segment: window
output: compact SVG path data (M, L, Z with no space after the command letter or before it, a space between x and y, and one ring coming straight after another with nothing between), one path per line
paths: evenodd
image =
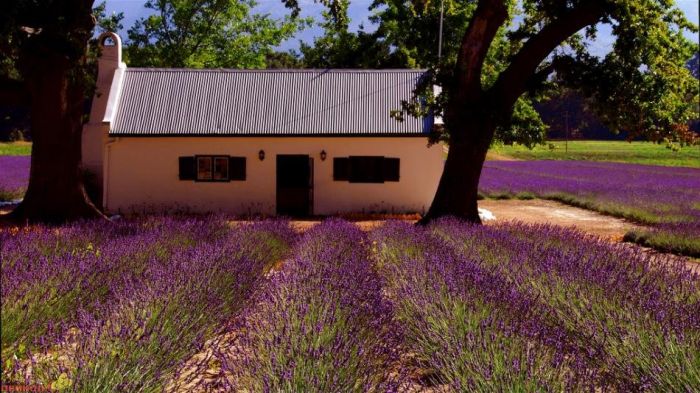
M337 181L348 181L352 183L381 183L389 181L399 181L400 173L400 158L390 158L379 156L351 156L349 157L340 157L334 158L333 165L333 178Z
M213 169L212 171L212 166L213 158L209 156L203 156L197 157L197 175L196 180L201 181L210 181L213 179L212 175Z
M229 176L229 157L214 157L214 163L213 180L228 180Z
M193 180L201 182L225 182L233 180L246 180L246 161L245 157L214 156L206 155L199 155L192 157L179 157L179 180Z

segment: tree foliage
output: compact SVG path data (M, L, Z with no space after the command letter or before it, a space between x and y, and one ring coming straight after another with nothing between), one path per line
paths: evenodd
M398 57L390 44L376 33L366 32L362 25L357 32L350 31L347 24L339 24L335 22L335 18L330 12L323 12L323 21L318 24L324 29L324 34L320 37L316 38L312 44L301 42L300 47L303 67L308 68L400 68L405 67L404 62ZM345 20L349 20L345 14Z
M151 67L230 68L263 68L274 47L308 25L311 21L290 16L277 20L263 14L254 14L250 11L256 4L254 0L148 0L145 4L146 8L153 11L153 15L140 19L128 31L129 42L125 54L129 65Z
M104 32L118 32L123 29L124 12L114 13L108 15L106 11L106 1L103 1L93 9L93 14L96 19L96 36Z
M482 89L487 90L508 67L528 41L554 22L584 14L580 11L586 7L596 14L577 31L561 39L542 57L523 86L519 86L516 100L506 110L494 114L499 120L494 139L507 143L516 142L531 145L543 141L547 128L534 108L535 103L557 98L563 91L572 90L586 97L586 105L613 132L624 131L629 138L642 137L658 141L686 141L690 137L685 124L697 117L698 85L684 65L699 48L683 36L683 31L698 31L671 2L656 0L603 0L591 2L501 1L506 14L490 42L480 70ZM374 13L371 19L378 27L375 33L347 32L347 24L335 25L332 18L326 19L324 36L302 50L307 63L316 66L383 66L431 69L431 76L423 84L414 101L403 105L404 114L444 116L451 85L457 77L455 68L465 33L472 22L479 1L444 0L443 58L438 59L438 41L441 1L374 0L370 8ZM609 53L597 53L593 50L598 30L608 24L616 40ZM433 135L449 141L449 127L438 124ZM432 97L434 84L442 87L443 97Z
M443 4L443 36L441 52L439 48L439 28L441 13L441 1L409 2L398 0L375 0L370 8L376 11L371 20L378 25L377 36L396 51L391 55L405 68L427 68L431 70L432 76L411 107L415 110L426 107L420 102L427 100L434 103L431 114L441 115L442 110L437 110L436 106L442 107L445 101L431 99L433 85L444 86L457 60L462 38L466 31L477 4L473 1L463 1L445 0ZM534 103L543 96L525 95L519 99L512 116L497 129L496 139L505 143L519 142L529 146L543 141L546 134L547 128L534 108ZM502 28L498 32L484 61L482 80L486 84L492 83L507 64L508 41L506 36L507 28ZM438 140L449 141L449 130L440 124L433 134ZM415 114L428 114L426 110Z
M544 99L565 89L571 89L585 95L588 105L604 123L614 131L626 131L629 138L645 137L652 140L683 141L689 137L686 126L690 120L697 118L698 84L685 65L699 47L686 39L682 33L697 30L670 1L653 0L561 1L560 2L536 1L509 2L505 8L507 12L491 42L487 54L481 61L479 90L485 93L484 99L505 99L502 105L494 105L491 115L498 119L497 139L517 140L519 135L533 142L533 132L542 125L531 105L533 101ZM427 99L428 105L416 105L430 95L433 89L423 88L412 103L403 106L409 114L444 113L449 96L465 87L457 83L461 75L455 52L466 43L447 34L446 57L437 64L421 57L419 50L404 51L415 55L417 64L430 66L433 71L431 83L443 86L446 97ZM476 2L445 2L450 16L455 8L465 18L462 23L446 22L447 29L462 29L457 36L463 35L468 23L472 23ZM592 48L601 25L609 25L616 40L608 54L595 53ZM405 13L409 23L383 24L388 36L413 38L404 32L417 13ZM581 27L567 36L564 26L570 20ZM398 5L388 7L385 13L397 14Z

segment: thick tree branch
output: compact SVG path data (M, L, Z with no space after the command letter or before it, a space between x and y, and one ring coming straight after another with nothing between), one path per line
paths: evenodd
M507 7L503 0L480 0L462 40L455 69L457 81L456 98L459 106L470 100L476 99L482 93L481 84L481 75L485 57L498 30L505 22L507 18Z
M526 82L526 91L532 91L536 90L544 84L549 76L554 72L556 68L554 62L542 68L538 71L533 74Z
M590 1L567 12L547 25L538 33L527 41L513 59L507 69L503 71L490 90L495 97L499 97L499 101L501 106L500 110L508 111L519 97L527 90L528 84L536 73L538 67L556 47L580 30L599 21L605 12L601 1Z

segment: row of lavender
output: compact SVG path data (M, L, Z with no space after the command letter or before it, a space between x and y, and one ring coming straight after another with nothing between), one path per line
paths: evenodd
M447 219L427 229L402 224L390 225L374 233L380 270L388 277L388 291L396 301L396 317L404 327L407 350L417 354L424 368L431 370L429 382L459 391L670 391L693 392L700 386L700 280L681 264L603 242L580 233L547 226L516 226L475 227Z
M0 156L0 202L17 200L22 198L25 192L29 180L30 164L30 156Z
M160 391L173 373L187 359L200 349L206 339L220 331L232 316L242 309L253 292L263 281L263 272L283 256L295 236L285 223L261 222L232 231L222 219L187 219L151 218L133 222L113 223L91 222L53 229L40 227L0 231L0 257L2 264L2 384L40 384L83 392L112 391Z
M219 349L220 377L211 389L263 391L385 391L416 389L416 384L437 386L454 391L588 391L595 389L622 391L690 391L700 383L700 278L672 260L601 242L577 232L544 226L475 227L447 220L426 228L393 222L368 234L343 221L326 221L297 239L285 222L267 222L233 228L221 219L198 220L148 219L114 226L88 223L52 230L38 229L0 234L2 266L2 344L3 382L42 382L84 391L161 391L210 338L231 330L238 338L230 348ZM273 264L281 269L266 280L266 273Z
M293 258L285 262L283 269L274 276L259 298L255 308L248 309L234 329L244 334L234 351L223 355L223 367L229 374L228 387L235 391L239 389L264 392L340 392L391 391L398 380L385 377L397 355L394 349L399 342L398 328L393 323L392 305L382 296L383 283L380 276L373 270L367 245L367 236L354 225L338 220L329 220L306 232L297 246Z
M263 290L254 307L246 311L234 327L242 336L233 349L221 351L223 367L228 373L227 388L260 391L407 391L433 385L449 391L692 391L700 382L700 278L675 260L609 244L575 231L545 226L512 225L493 227L476 227L446 219L426 229L403 223L391 223L367 236L345 222L329 221L308 232L296 247L294 256Z
M485 164L480 184L480 190L486 196L496 198L526 198L539 197L552 199L651 225L654 229L645 233L630 234L630 239L661 250L700 257L700 169L627 164L573 161L490 161Z

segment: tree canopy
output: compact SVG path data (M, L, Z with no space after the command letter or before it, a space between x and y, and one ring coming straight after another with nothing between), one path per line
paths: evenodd
M522 122L537 121L529 103L533 100L539 100L566 89L577 91L587 99L587 104L606 125L615 131L625 130L630 138L645 137L654 140L683 140L688 137L686 125L697 116L698 84L685 64L698 51L698 45L685 38L684 31L698 32L696 28L671 1L659 0L558 1L539 1L505 2L502 14L497 18L489 45L478 69L480 75L477 89L492 94L500 94L506 98L504 108L494 108L500 127L515 136ZM434 83L446 86L445 94L450 94L450 88L463 88L453 83L463 76L464 64L457 64L459 49L463 52L465 42L449 34L443 61L437 64L427 59L420 63L434 68ZM475 23L476 2L456 2L447 0L445 4L450 14L460 14L470 23ZM615 39L608 53L597 53L592 49L600 28L609 26ZM405 109L414 114L430 111L443 114L446 103L437 96L429 106L408 105ZM398 23L386 26L400 31L406 25ZM467 29L464 24L456 24L459 31L462 36ZM504 2L479 1L486 11L486 5ZM393 33L397 37L412 37L408 34ZM386 12L396 12L397 7L388 7ZM431 2L429 7L440 7ZM406 53L421 53L414 50Z
M584 96L586 106L614 132L625 131L629 138L643 137L654 140L685 141L690 137L684 125L697 117L698 84L684 66L699 47L685 38L683 32L697 30L669 0L615 0L554 2L548 1L465 1L445 0L442 57L438 59L438 41L441 1L374 0L369 9L374 12L370 19L378 27L375 32L348 32L347 27L347 3L337 2L334 14L328 13L323 24L325 34L311 45L302 45L305 66L430 68L433 77L426 81L413 102L404 103L403 113L413 115L444 114L450 86L458 75L456 67L467 29L473 23L477 7L503 11L488 42L484 42L486 50L479 68L481 89L488 89L500 78L499 89L508 90L517 73L532 73L528 80L510 90L516 99L505 113L500 113L494 139L507 143L518 142L530 145L543 141L547 128L534 108L536 103L556 98L566 91L574 91ZM547 36L557 42L548 42L535 64L524 70L525 61L512 64L518 56L522 61L528 54L522 51L531 39ZM594 50L599 29L607 25L616 41L607 54ZM439 126L434 136L449 141L449 127ZM579 29L561 34L566 20ZM441 98L433 95L433 85L443 86ZM344 23L333 23L337 14Z
M311 21L291 16L278 20L264 14L254 14L250 11L255 4L255 0L147 0L144 7L154 12L149 16L138 20L128 31L128 44L124 53L129 65L153 67L225 68L263 68L274 47L308 25Z
M310 44L300 42L301 64L306 68L402 68L406 65L395 54L396 52L387 41L382 39L377 33L370 33L365 31L361 25L359 31L353 32L349 30L347 24L337 24L333 15L328 12L323 12L323 21L319 23L325 33Z

